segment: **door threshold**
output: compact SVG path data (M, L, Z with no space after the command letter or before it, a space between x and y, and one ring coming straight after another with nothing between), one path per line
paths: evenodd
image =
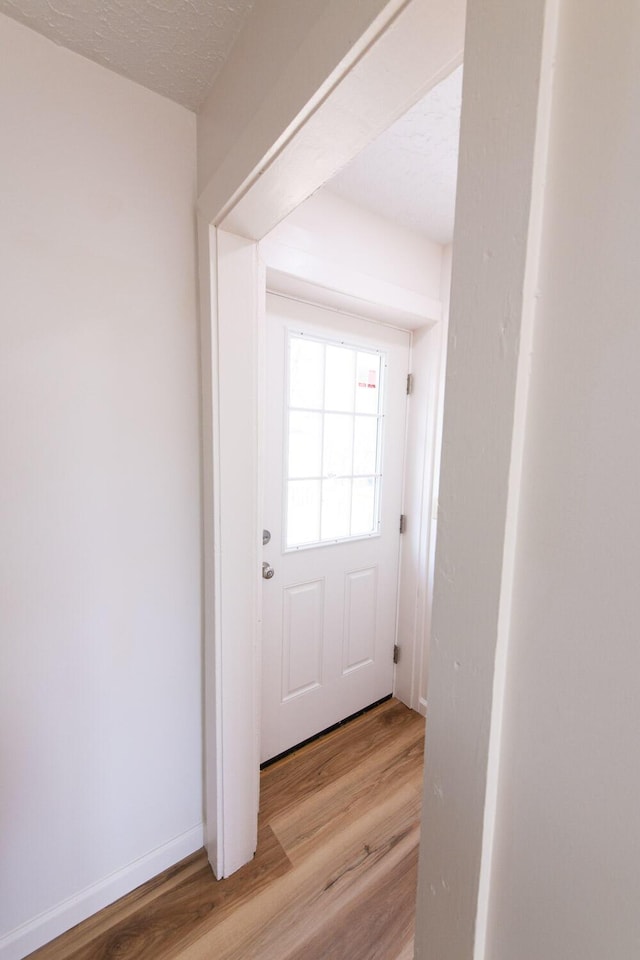
M260 764L260 771L264 769L326 735L341 727L360 716L363 715L391 699L394 694L390 693L385 696L323 730L266 761Z

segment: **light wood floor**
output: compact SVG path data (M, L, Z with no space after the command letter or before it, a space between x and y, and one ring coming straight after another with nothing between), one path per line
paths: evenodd
M393 699L266 769L261 775L261 809L258 850L253 861L227 880L215 882L203 852L197 853L31 955L31 960L362 960L412 960L424 720Z

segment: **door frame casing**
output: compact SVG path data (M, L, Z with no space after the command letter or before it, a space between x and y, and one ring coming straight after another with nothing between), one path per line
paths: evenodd
M204 538L203 542L205 746L205 839L210 862L217 878L228 876L254 856L257 840L259 745L260 565L261 529L258 513L261 484L261 376L259 359L263 350L259 317L266 285L257 242L343 165L454 69L462 60L464 2L445 0L391 0L376 21L376 37L364 36L333 74L333 85L319 105L312 100L276 156L266 156L241 190L226 198L214 174L202 193L198 204L201 305ZM238 345L245 350L245 363L240 370ZM364 110L367 123L355 122ZM391 79L389 62L397 66Z
M467 174L467 189L457 200L456 233L463 227L465 259L454 252L452 303L456 305L449 337L444 432L443 481L457 475L462 486L455 508L440 512L434 608L440 611L433 642L438 651L430 678L429 701L432 718L427 743L427 799L438 807L441 830L430 821L421 845L417 951L420 957L435 956L439 944L459 941L465 960L484 956L482 924L488 896L504 684L504 671L519 484L520 456L525 426L527 359L521 351L520 333L529 335L533 302L531 282L537 256L535 229L517 236L517 256L498 257L484 245L495 229L501 244L507 227L500 222L505 208L529 228L539 215L542 195L540 168L532 172L531 160L544 137L537 132L540 84L552 69L535 37L531 44L521 24L535 18L537 27L553 17L556 0L518 0L512 11L496 0L468 0L473 15L467 41L496 88L513 89L520 99L471 97L463 102L462 118L475 150L461 153L461 169ZM200 210L204 223L220 225L214 250L210 231L202 230L211 310L203 309L203 344L213 343L203 361L211 363L211 409L222 414L234 389L225 366L224 333L233 335L234 290L246 312L238 326L249 336L251 428L228 431L221 423L219 440L204 437L204 451L212 451L210 491L213 532L205 563L205 666L208 688L218 700L207 706L207 723L216 721L206 745L208 835L209 855L218 876L226 876L254 853L256 836L259 601L253 601L259 585L259 534L256 509L260 482L255 425L259 425L258 370L252 365L259 352L258 305L262 284L255 242L333 174L350 157L339 150L327 159L326 142L348 143L353 155L462 60L462 37L447 32L452 5L444 0L408 0L399 13L392 0L388 19L378 18L379 33L354 64L352 56L326 96L285 132L278 153L269 153L240 190L215 209L209 199L217 193L210 180ZM248 508L253 522L242 525L243 539L228 550L223 527L241 500L233 485L234 463L250 464L255 473L247 483L255 498ZM436 860L427 863L435 831L443 851L459 823L464 796L472 796L447 886L428 882ZM473 763L463 765L473 789L446 796L438 780L438 763L460 762L460 745L474 743ZM462 598L468 629L456 630L455 602L460 599L457 566L462 557L468 569L480 563L485 590ZM481 470L471 478L473 497L467 498L465 436L473 428L473 447L482 453L485 430L496 457L483 457ZM465 539L476 503L489 504L482 521L493 547L487 554L480 541L466 554ZM389 85L363 125L345 106L379 94L381 75ZM228 627L229 595L251 610L243 636ZM463 352L455 337L472 315L481 319L484 351L476 350L468 328ZM231 243L239 258L221 257L220 235L233 229L250 238ZM469 685L463 711L451 693L450 672ZM498 54L512 43L515 49L525 43L526 68ZM486 371L487 354L500 379L499 410ZM498 123L508 136L493 137L490 150L483 150L483 136ZM488 184L487 192L479 206L472 192L474 182ZM506 327L501 296L515 292ZM247 707L247 715L234 730L238 702ZM460 658L448 657L448 641L460 648ZM510 176L504 181L494 175L506 164ZM476 389L473 411L468 406L469 389ZM474 602L484 615L478 628ZM516 71L521 86L512 84L511 68ZM216 430L216 415L210 416L210 430ZM236 562L238 579L228 580Z
M262 492L261 448L262 338L266 281L255 243L211 226L199 219L201 303L203 502L203 570L205 843L212 868L218 879L229 875L251 859L256 849L259 790L259 697L261 596L259 571L259 527Z

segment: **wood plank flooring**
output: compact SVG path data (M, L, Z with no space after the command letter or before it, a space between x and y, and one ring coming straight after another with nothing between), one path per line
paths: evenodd
M261 806L258 849L254 860L231 877L217 883L201 850L31 955L30 960L362 960L409 960L413 956L414 914L421 791L424 720L393 699L265 769L261 774Z

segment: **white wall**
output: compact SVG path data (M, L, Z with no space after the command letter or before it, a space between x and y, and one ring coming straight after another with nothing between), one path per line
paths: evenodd
M314 194L276 227L262 243L263 249L267 240L275 241L335 264L346 264L352 272L365 274L372 280L378 278L436 301L440 300L442 246L422 234L404 227L331 192L331 181L326 186Z
M404 227L332 193L328 184L299 206L260 242L261 256L268 268L268 280L271 290L316 301L320 298L325 305L410 329L439 321L441 317L440 286L442 247L422 234Z
M201 844L201 610L198 376L194 257L195 117L187 111L59 47L5 17L0 17L0 305L0 742L2 773L0 808L0 956L6 960L23 954Z
M495 745L499 740L503 655L508 629L520 472L531 320L535 304L536 258L548 122L547 95L553 60L553 0L468 0L461 126L437 532L432 630L429 654L428 710L415 955L422 960L480 960L484 910L496 781Z
M309 98L320 99L319 91L329 89L333 72L386 5L385 0L294 0L271 0L256 3L198 116L198 172L200 192L205 189L213 174L222 172L219 200L225 204L256 166L261 166L265 158L308 104ZM392 7L400 6L399 0L390 0Z
M638 322L640 226L640 16L636 0L621 0L606 6L594 0L565 0L561 6L537 316L534 339L510 643L487 958L529 960L634 960L640 953L640 764L638 759L640 656L638 599L640 508L640 451L638 440L640 326Z

